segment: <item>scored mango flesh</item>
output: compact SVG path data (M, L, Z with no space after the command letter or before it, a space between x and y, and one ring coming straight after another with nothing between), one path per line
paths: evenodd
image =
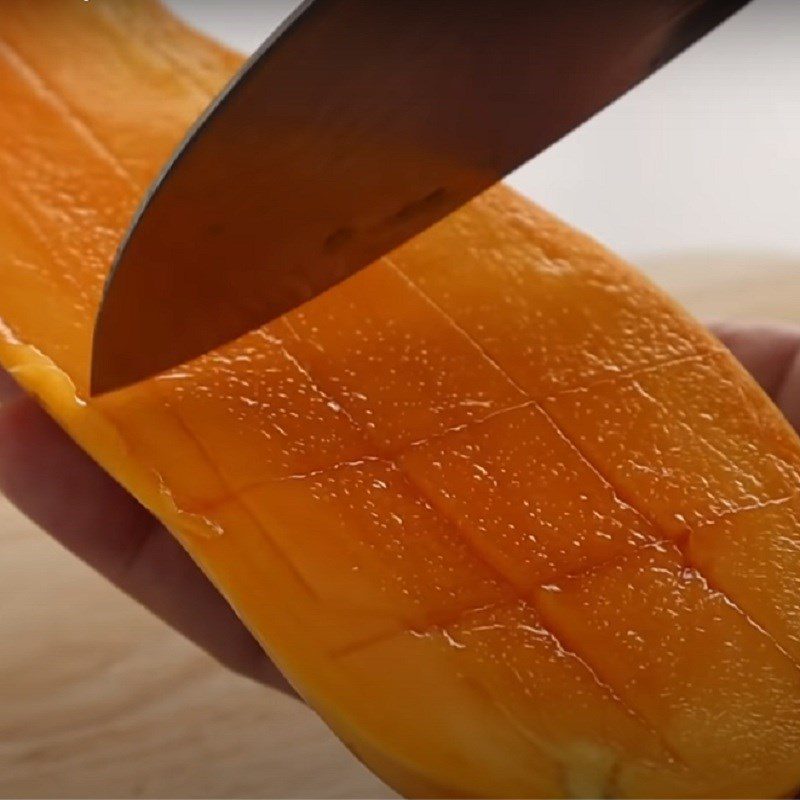
M307 306L182 368L113 395L87 400L91 332L105 274L137 201L192 121L239 64L239 58L187 29L148 0L4 0L0 26L0 360L77 441L167 525L229 601L303 696L374 771L404 794L430 796L782 796L800 786L800 443L773 406L725 350L648 282L604 249L501 186Z

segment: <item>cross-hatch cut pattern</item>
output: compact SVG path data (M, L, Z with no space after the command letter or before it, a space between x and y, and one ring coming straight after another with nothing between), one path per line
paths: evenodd
M469 550L501 584L509 589L515 602L534 608L534 590L530 596L521 594L513 580L501 569L488 560L472 543L469 537L465 535L457 521L435 506L430 497L414 476L397 459L385 458L386 462L403 475L407 484L416 492L419 500L465 543ZM537 626L551 638L561 652L573 658L584 667L591 678L624 713L631 716L647 727L662 743L667 751L673 750L660 734L644 721L638 711L624 700L618 690L603 680L588 658L563 641L557 631L548 626L537 612L535 616ZM281 347L282 354L305 375L311 389L325 401L335 399L350 422L367 441L371 439L370 432L360 425L338 398L333 398L325 389L321 381L314 377L307 367ZM513 386L525 396L525 392L519 387L499 364L494 361L468 333L462 329L420 289L409 282L409 284L427 300L469 343L481 357L486 360ZM604 483L614 489L610 482L590 463L564 432L560 430L554 421L542 410L548 420L575 452L600 478ZM255 520L263 534L281 554L284 560L288 560L262 525ZM292 336L298 336L290 323L284 319L284 323ZM340 654L357 652L358 646L351 646ZM374 644L385 637L379 633L370 643ZM458 612L455 620L465 615L469 610ZM529 402L541 410L539 404L531 398ZM446 630L445 626L437 625L438 630ZM361 643L360 648L367 647L369 643ZM630 506L641 517L641 512Z
M175 53L161 46L157 40L151 39L147 41L148 49L163 60L169 67L179 74L192 89L196 91L199 97L206 103L220 88L217 82L206 84L201 81L194 72L181 61L175 57ZM102 18L103 22L123 36L130 34L120 22L114 12L113 7L105 3L95 3L97 7L95 11Z
M32 237L42 249L56 264L63 263L62 258L52 244L51 238L47 235L38 219L28 210L27 206L33 204L30 193L23 188L14 185L7 187L3 197L0 201L0 205L8 208L14 216L26 226ZM66 270L62 269L51 275L53 279L65 287L75 288L74 281L70 277ZM0 153L0 165L4 157ZM16 195L15 199L10 195Z
M261 534L266 544L275 554L311 598L321 602L320 594L305 578L292 560L263 526L246 495L236 493L209 452L201 436L195 433L187 422L175 411L169 409L170 416L174 420L176 425L192 442L224 490L226 494L237 498L239 507L245 514L248 520Z
M574 450L581 460L595 472L614 492L619 499L662 534L660 538L663 542L667 539L661 526L641 508L633 497L627 497L624 489L616 484L579 446L534 399L530 398L568 445ZM691 534L690 530L685 538L675 541L684 558L709 589L718 595L727 605L733 609L751 626L771 642L773 646L800 671L800 663L787 652L769 631L742 608L737 602L718 586L714 587L706 574L696 564L692 563L686 543ZM469 343L476 348L481 357L500 370L512 386L518 389L526 396L528 395L483 348L476 340L467 333L436 303L432 299L428 298L431 305L458 331L464 334ZM682 421L682 423L690 432L725 460L727 464L735 469L735 464ZM638 547L631 553L622 555L619 561L623 562L633 557L636 551L646 547L652 547L653 543L649 542ZM665 411L663 405L651 397L658 407ZM728 516L741 512L745 509L735 509ZM427 297L420 287L414 286L418 292ZM703 358L708 359L710 354L704 354ZM406 275L406 281L414 284ZM578 576L587 570L577 572ZM396 265L392 264L395 269L400 271ZM651 365L651 369L658 365Z
M703 521L697 529L715 524L721 520L737 516L746 512L777 506L782 506L800 497L800 489L798 491L779 498L757 501L751 504L744 505L733 509L729 509L719 512L715 518Z
M544 395L540 398L542 402L556 399L560 397L578 392L583 392L604 386L610 386L648 374L679 365L695 363L705 363L715 355L725 352L721 347L709 347L693 353L681 356L672 356L661 361L657 360L650 364L625 371L621 370L612 374L603 375L584 383L569 385L559 389L553 393Z
M390 260L386 259L391 268L473 348L475 352L528 401L524 404L500 410L458 426L455 430L465 430L487 420L528 404L540 411L578 458L608 486L623 503L658 530L659 526L618 486L593 462L544 409L539 401L529 395L485 349L480 343ZM35 92L59 112L69 126L80 135L90 149L104 160L112 170L140 195L142 188L115 154L105 144L90 126L10 44L0 38L0 53ZM317 593L261 523L257 514L251 508L244 492L232 488L208 451L203 441L177 413L172 413L175 422L194 443L228 495L236 498L254 526L263 533L265 541L310 595L319 600ZM364 461L381 458L402 473L410 486L414 487L422 502L460 537L491 573L510 588L517 601L532 604L533 598L522 596L509 576L487 560L472 544L456 520L437 509L423 488L398 460L401 453L394 456L365 456ZM627 713L642 721L638 711L629 706L613 686L606 683L588 659L565 644L556 631L548 629L537 612L535 621L559 649L579 662L609 697ZM696 565L691 566L712 593L716 593L751 626L764 636L797 668L797 663L758 621L753 619L730 597L718 587L713 586ZM558 393L589 388L597 383L629 379L642 372L662 368L685 361L707 359L713 350L649 365L636 371L602 378L583 386L563 389ZM306 376L312 389L326 400L330 398L304 365L282 347L285 356ZM159 56L174 64L202 92L208 91L191 73L158 49ZM435 629L444 630L475 609L464 609L449 619L436 624ZM337 653L342 657L379 640L380 635L371 640L357 643ZM348 419L367 441L371 439L369 431L360 426L346 408L339 403ZM678 542L684 557L690 559L684 542ZM591 565L577 574L597 569L598 565ZM443 436L452 431L444 431L430 439ZM296 337L296 333L287 322L290 333ZM654 732L663 743L663 738L658 731ZM623 553L622 560L632 557ZM738 509L730 513L738 513L745 509ZM334 465L327 469L336 469L339 465ZM653 546L650 542L640 547Z
M0 53L10 63L12 67L32 88L35 92L57 110L71 128L80 135L90 149L106 161L117 176L121 178L140 195L144 188L133 177L117 156L106 145L89 124L49 83L8 41L0 36Z
M414 477L397 459L385 458L383 460L404 477L405 481L417 494L417 498L449 529L463 541L470 551L500 583L508 588L515 602L531 605L534 598L520 593L513 581L473 546L469 538L463 533L458 522L435 507L425 490ZM232 489L203 445L201 439L179 415L172 413L180 426L195 443L218 477L222 486L232 498L236 497L247 512L250 519L273 549L312 596L318 599L318 594L302 577L299 570L262 524L250 507L246 496ZM571 656L586 667L594 680L603 686L612 702L619 704L624 712L639 720L640 716L636 710L623 701L617 691L605 686L586 657L577 652L561 639L556 631L548 627L537 614L535 623L556 643L562 652ZM368 442L371 438L369 431L359 424L337 397L333 398L324 388L321 381L314 377L308 368L281 346L281 352L307 379L310 389L324 401L335 400L354 427ZM482 358L489 358L466 332L462 332ZM284 324L291 335L297 336L290 323L284 319ZM494 363L495 368L510 381L504 370ZM379 633L374 642L378 641L384 636ZM463 610L457 616L462 616L469 610ZM437 626L441 630L445 629L441 626Z
M434 443L452 434L469 431L499 417L527 408L535 408L549 418L541 403L545 401L553 401L564 395L580 391L585 391L600 385L611 385L632 379L639 375L649 373L684 363L703 363L721 350L710 349L703 353L668 359L663 362L601 378L586 385L570 387L553 394L543 395L542 399L528 398L519 403L490 411L483 416L477 415L473 418L412 441L397 450L377 448L358 457L327 464L306 472L290 473L276 477L265 478L243 485L229 494L223 494L204 504L197 504L196 509L208 512L235 499L240 492L249 492L270 484L321 477L341 469L369 463L380 463L391 464L405 455L408 450ZM758 507L754 504L719 513L718 518L735 514ZM361 429L347 410L337 401L342 413L356 428ZM300 366L296 358L286 353L287 357L307 375L307 370ZM282 320L290 327L295 337L300 338L287 320ZM765 501L762 505L771 505L778 501ZM330 399L326 393L319 393L322 398Z

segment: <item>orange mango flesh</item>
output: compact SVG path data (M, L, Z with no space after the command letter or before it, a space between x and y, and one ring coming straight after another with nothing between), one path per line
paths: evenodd
M0 361L88 451L171 529L311 705L370 767L404 794L423 796L783 796L800 785L800 443L772 405L721 346L645 280L598 245L500 186L388 257L292 314L180 369L117 394L87 401L90 335L103 280L117 243L143 191L188 126L239 63L238 57L187 30L151 1L4 0L0 29Z

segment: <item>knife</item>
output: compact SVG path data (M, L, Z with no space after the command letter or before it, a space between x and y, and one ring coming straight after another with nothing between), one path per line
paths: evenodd
M747 0L315 0L303 3L263 45L201 117L145 197L117 253L105 287L94 333L91 378L92 394L116 390L190 360L297 307L432 225L575 128L746 4Z

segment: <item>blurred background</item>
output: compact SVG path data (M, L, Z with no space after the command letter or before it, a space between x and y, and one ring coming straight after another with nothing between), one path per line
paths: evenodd
M309 711L298 703L226 673L53 544L0 500L0 554L11 583L3 588L0 633L0 797L384 797L392 794L362 768ZM512 176L515 187L641 267L702 318L727 317L800 321L800 8L798 0L754 0L752 5L664 70ZM245 52L251 52L297 3L285 0L169 0L174 12L197 27Z

